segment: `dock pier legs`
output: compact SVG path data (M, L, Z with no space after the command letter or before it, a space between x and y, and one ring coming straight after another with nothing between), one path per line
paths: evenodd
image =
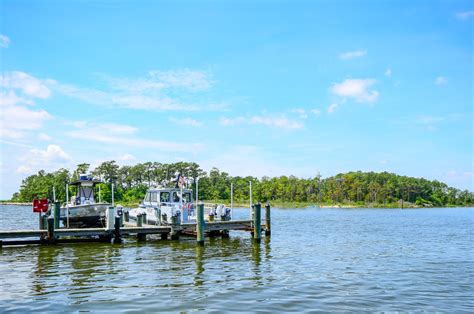
M268 202L265 206L265 224L266 222L265 230L265 234L266 236L270 236L271 234L271 220L270 205Z
M201 246L204 246L204 229L205 225L204 218L204 204L198 204L197 207L197 224L196 228L197 240L197 244Z
M122 243L120 230L121 224L121 217L117 215L116 217L115 215L114 233L113 243L116 244L118 244Z
M48 237L47 239L49 244L53 244L56 242L55 231L55 221L54 217L49 217L47 221L47 226L48 234L47 232Z
M253 210L253 238L256 243L260 243L261 241L261 205L262 204L258 203L252 206Z

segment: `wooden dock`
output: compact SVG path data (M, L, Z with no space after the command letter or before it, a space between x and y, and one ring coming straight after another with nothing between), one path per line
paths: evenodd
M256 204L252 206L252 215L253 219L245 220L213 221L204 221L204 215L203 204L197 205L197 221L195 222L168 224L159 226L146 224L142 221L141 217L134 223L128 220L128 215L122 216L115 216L113 225L107 226L104 228L80 228L76 229L66 228L55 228L58 224L53 215L47 219L46 225L43 229L33 230L22 230L0 231L0 247L12 245L41 244L54 244L88 242L98 242L121 243L123 237L131 237L136 236L138 241L145 241L148 235L160 235L160 239L164 240L166 239L177 240L182 236L189 236L196 237L198 245L204 245L204 236L215 237L217 236L228 237L231 230L247 231L251 233L254 240L259 243L263 231L268 237L271 233L270 226L270 207L267 203L265 207L265 219L263 225L261 218L261 204Z

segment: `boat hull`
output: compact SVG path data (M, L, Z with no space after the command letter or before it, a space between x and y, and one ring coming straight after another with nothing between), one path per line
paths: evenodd
M101 227L105 226L105 217L107 208L112 204L102 203L95 203L97 204L74 205L61 208L60 218L66 226L68 219L69 221L69 228L82 228Z

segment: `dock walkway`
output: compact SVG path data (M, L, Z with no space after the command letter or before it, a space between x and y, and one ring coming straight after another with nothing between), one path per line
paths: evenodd
M255 204L252 208L252 220L204 221L203 207L198 205L197 218L196 222L179 223L162 225L154 225L146 224L140 219L134 223L128 221L128 217L119 216L115 216L114 223L104 228L54 228L59 225L54 219L54 215L48 218L44 228L35 230L16 230L0 231L0 247L11 245L42 244L53 244L83 242L104 242L121 243L124 236L136 236L139 241L145 241L148 235L160 235L162 239L178 240L180 235L196 237L197 243L203 245L205 236L217 236L228 237L231 230L248 231L252 233L252 238L260 243L261 233L265 231L265 235L270 235L270 205L265 205L265 219L263 225L261 217L261 208L260 204Z

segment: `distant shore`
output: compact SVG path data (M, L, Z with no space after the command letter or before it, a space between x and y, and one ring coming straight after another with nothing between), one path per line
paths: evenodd
M398 203L379 204L369 203L353 204L339 203L333 204L321 203L299 202L292 202L272 201L270 203L272 207L281 208L306 208L310 207L323 208L342 208L346 209L355 208L378 208L382 209L387 208L426 208L435 207L439 208L462 207L473 207L474 204L463 206L455 205L449 206L425 206L417 205L412 203L404 202L404 204ZM32 206L32 202L22 202L0 201L0 205ZM203 203L207 205L219 204L223 204L230 207L230 202L226 200L202 200ZM131 208L138 207L139 202L124 202L116 201L116 205L121 205L127 208ZM248 208L251 204L239 201L232 203L234 207Z

